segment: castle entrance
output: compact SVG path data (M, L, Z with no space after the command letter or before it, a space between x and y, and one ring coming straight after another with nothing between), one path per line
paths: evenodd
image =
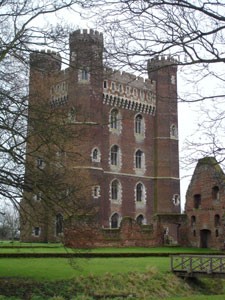
M209 240L211 235L211 231L207 229L202 229L204 230L200 230L200 247L203 248L208 248L209 246Z

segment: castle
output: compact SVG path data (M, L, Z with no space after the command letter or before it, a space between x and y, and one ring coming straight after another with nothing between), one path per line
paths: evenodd
M147 62L148 80L125 72L115 71L103 65L103 35L97 31L77 30L70 35L70 60L67 69L61 70L61 57L56 53L49 51L33 52L30 56L30 84L26 175L24 196L21 205L21 240L51 242L65 238L68 244L77 246L76 240L78 240L75 219L79 223L84 213L86 225L88 216L94 216L91 223L96 225L92 232L96 232L94 244L99 245L158 245L168 239L174 243L178 242L182 216L180 212L180 195L177 100L177 61L170 57L157 57ZM64 200L59 189L65 179L71 188L64 188ZM84 209L76 203L88 203ZM62 123L67 128L62 130ZM84 183L83 188L77 189ZM76 212L72 212L76 205ZM85 209L90 211L85 214ZM57 136L63 130L63 134Z

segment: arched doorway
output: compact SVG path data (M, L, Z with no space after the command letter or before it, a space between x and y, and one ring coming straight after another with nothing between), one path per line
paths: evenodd
M207 229L202 229L204 230L200 230L200 247L203 248L208 248L209 246L209 242L211 234L211 231Z
M116 213L114 213L111 218L111 228L118 228L119 226L119 215Z

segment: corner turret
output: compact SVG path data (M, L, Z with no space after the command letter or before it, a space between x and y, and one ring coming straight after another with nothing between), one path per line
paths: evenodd
M30 54L30 67L36 71L43 72L57 72L61 70L61 64L62 60L60 54L50 50L44 51L46 50L42 50L39 52L40 51L36 51Z

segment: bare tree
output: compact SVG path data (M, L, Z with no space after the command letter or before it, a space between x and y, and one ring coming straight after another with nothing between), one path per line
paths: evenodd
M40 105L31 105L28 100L28 95L32 93L29 89L29 75L30 57L35 54L37 49L40 50L47 47L56 52L64 58L64 63L68 65L68 35L72 28L60 19L57 13L67 9L77 13L78 7L83 1L71 0L65 0L29 1L25 0L17 1L2 0L0 4L0 41L1 45L0 56L0 164L1 171L0 176L0 196L11 201L15 207L19 208L21 198L32 192L35 196L44 191L47 198L54 197L54 202L65 196L65 191L69 190L71 195L74 182L65 182L65 165L62 158L66 140L77 138L77 144L82 133L82 129L74 124L66 122L68 117L64 111L46 109ZM34 159L40 156L45 152L46 168L30 176ZM51 159L51 166L47 161L54 153L59 153L60 158ZM78 200L81 187L77 179L76 192ZM81 159L79 153L73 154L73 159ZM51 25L51 18L56 18L56 25ZM61 164L60 171L55 172L57 164ZM36 143L29 148L29 144L35 139ZM43 90L41 96L46 97L47 93ZM70 154L67 146L67 155L72 155L73 148ZM46 149L52 149L47 152L50 157L46 156ZM28 119L31 126L27 129ZM82 188L86 181L83 180Z
M19 217L18 210L11 206L11 205L4 203L4 206L3 204L1 205L0 220L0 239L3 240L9 240L14 241L14 240L19 238Z
M106 39L107 56L113 63L116 68L124 67L135 70L137 74L145 73L147 59L153 59L157 56L172 56L179 67L179 75L184 83L179 94L179 102L186 102L195 103L195 106L200 105L199 121L197 131L201 130L201 139L197 136L197 142L187 142L191 152L190 158L198 158L204 155L217 156L218 161L222 161L225 156L225 146L219 138L218 127L222 133L225 128L223 103L225 94L224 75L225 71L224 67L225 57L224 47L225 37L225 2L216 0L205 1L201 0L194 1L184 0L143 0L139 1L129 0L124 1L118 0L111 1L105 0L98 1L88 1L86 6L92 9L93 16L98 16L96 24L105 33ZM202 119L203 111L207 112Z

